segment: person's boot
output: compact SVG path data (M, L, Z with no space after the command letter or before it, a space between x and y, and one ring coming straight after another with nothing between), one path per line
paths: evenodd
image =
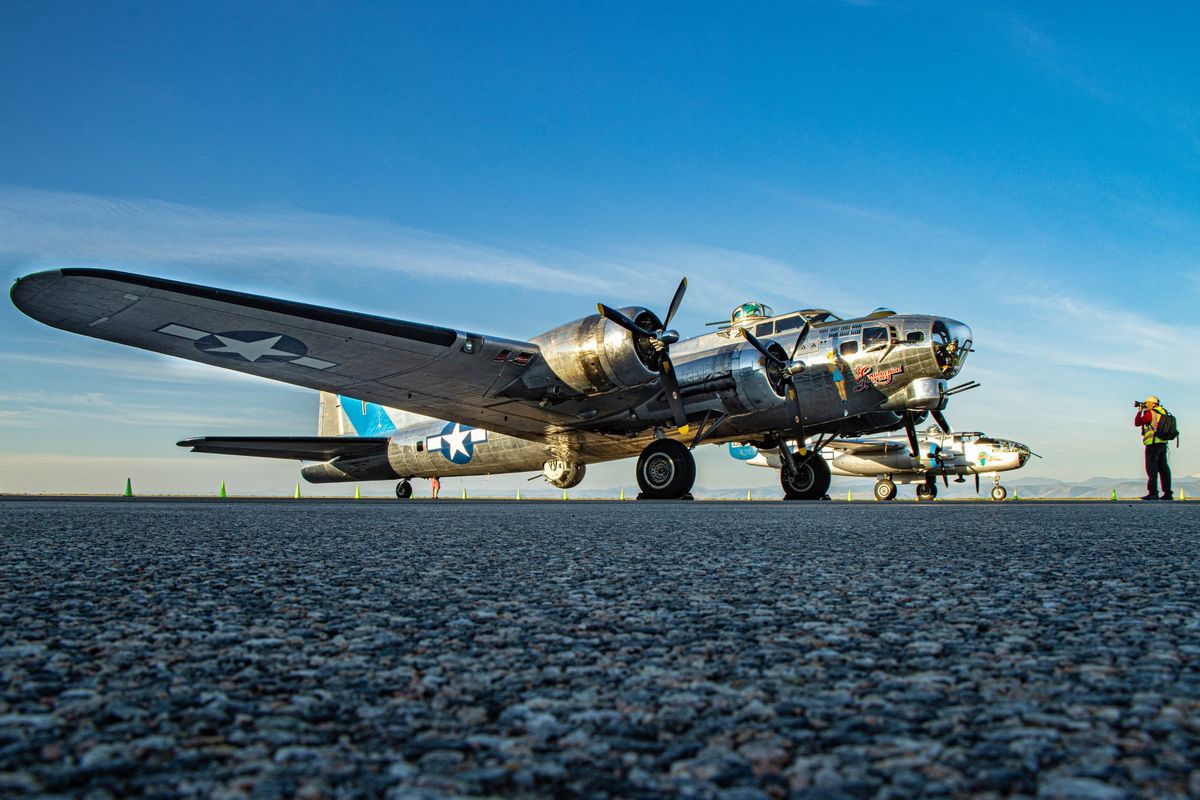
M1159 500L1159 494L1151 493L1144 496L1140 499L1144 501L1148 501Z
M1166 501L1173 501L1173 492L1165 492L1160 499Z

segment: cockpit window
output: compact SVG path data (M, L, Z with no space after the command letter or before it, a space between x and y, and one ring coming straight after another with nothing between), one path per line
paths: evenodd
M883 327L869 327L864 329L862 335L863 347L868 350L877 347L885 346L889 340L887 329Z
M801 328L805 322L803 316L793 316L788 318L777 320L775 324L775 332L780 333Z

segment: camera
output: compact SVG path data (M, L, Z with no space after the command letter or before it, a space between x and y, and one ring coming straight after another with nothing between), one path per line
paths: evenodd
M1135 408L1144 408L1145 404L1143 401L1134 401L1133 404Z

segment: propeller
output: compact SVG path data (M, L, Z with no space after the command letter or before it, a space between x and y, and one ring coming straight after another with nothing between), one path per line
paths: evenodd
M668 307L668 311L659 328L655 330L644 328L624 314L601 303L597 307L600 314L605 318L631 332L635 337L639 337L653 349L656 355L655 361L659 374L659 380L664 390L676 426L681 433L686 434L688 430L687 417L679 390L679 386L669 354L669 346L680 339L678 332L668 328L671 320L680 306L687 287L687 280L685 276L681 281Z
M906 408L903 413L903 422L905 430L911 450L911 454L914 459L918 458L919 448L913 412Z
M794 379L805 370L804 363L796 363L795 357L811 326L807 319L800 330L791 352L785 361L779 354L783 349L775 345L779 352L774 351L755 336L749 329L744 327L740 329L743 336L766 360L768 375L777 388L782 383L792 419L792 433L798 444L802 455L806 454L807 449L802 410L799 399L799 392Z
M945 433L951 433L952 430L942 411L939 409L933 409L930 413L941 430Z
M975 485L977 496L980 492L980 475L977 471L974 475Z

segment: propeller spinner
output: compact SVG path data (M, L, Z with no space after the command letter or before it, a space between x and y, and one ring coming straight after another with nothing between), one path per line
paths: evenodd
M680 306L687 287L687 280L685 276L681 281L670 303L667 313L658 329L652 330L643 327L622 313L601 303L597 307L600 314L605 318L623 328L650 345L655 353L656 366L659 373L659 381L664 390L676 427L685 435L688 431L687 417L679 391L679 386L669 354L669 346L680 339L678 332L668 328L671 320Z

